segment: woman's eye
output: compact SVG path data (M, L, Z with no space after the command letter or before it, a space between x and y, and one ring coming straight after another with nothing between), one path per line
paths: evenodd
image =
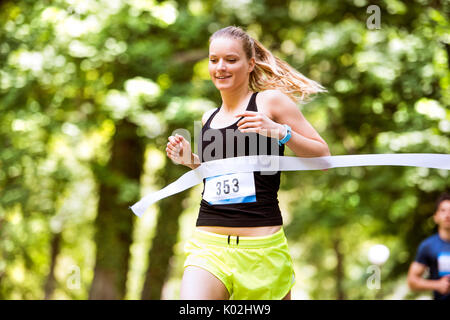
M228 61L232 63L236 62L236 59L229 59Z

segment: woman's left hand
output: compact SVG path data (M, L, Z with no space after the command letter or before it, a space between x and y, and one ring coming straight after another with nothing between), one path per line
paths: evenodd
M274 138L279 140L283 138L286 133L286 130L284 126L275 122L263 113L251 111L246 111L235 116L237 117L244 117L244 119L241 119L237 124L239 130L244 133L250 132L254 132L268 137Z

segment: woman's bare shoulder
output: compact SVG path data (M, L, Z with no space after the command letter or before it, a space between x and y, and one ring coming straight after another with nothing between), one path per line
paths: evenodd
M286 111L286 108L296 108L296 104L290 99L290 97L281 91L276 89L271 89L269 90L265 90L258 93L257 100L257 104L260 109L267 114L273 119L281 112Z
M277 89L270 89L259 92L258 96L265 102L272 103L276 102L280 102L284 103L293 102L289 97L288 95Z

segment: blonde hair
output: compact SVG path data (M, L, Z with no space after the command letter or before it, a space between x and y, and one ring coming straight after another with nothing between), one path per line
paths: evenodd
M306 77L284 61L275 56L258 41L254 39L239 27L233 26L229 26L215 32L209 39L210 43L213 39L225 37L241 40L247 59L255 58L255 66L249 77L249 88L253 91L260 91L272 89L278 89L290 97L295 102L306 102L310 95L321 92L326 92L325 88L317 82Z

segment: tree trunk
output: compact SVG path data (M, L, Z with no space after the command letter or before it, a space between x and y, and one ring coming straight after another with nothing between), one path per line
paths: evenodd
M94 277L90 290L89 299L124 299L126 292L126 281L128 272L129 256L129 248L132 242L132 225L134 216L128 206L138 199L139 193L126 197L122 191L126 183L139 184L143 164L144 148L136 133L137 126L123 119L116 127L116 131L113 138L111 158L106 168L100 167L94 168L100 184L98 214L95 221L96 233L95 239L97 247Z
M182 202L188 194L188 190L160 201L159 204L159 214L156 229L156 233L153 239L151 248L149 252L149 266L147 270L146 277L141 295L141 299L149 300L147 299L157 300L161 299L161 294L163 286L170 271L169 265L169 261L174 252L173 248L176 242L179 228L179 218L183 210ZM172 170L166 167L163 173L164 180L168 183L171 182L180 176L182 171L178 170Z
M342 253L340 249L340 239L341 238L337 237L333 239L333 247L336 257L337 261L336 270L336 290L337 300L344 300L346 299L345 294L343 287L344 273L344 264L343 260L344 258Z
M47 300L51 299L51 297L55 288L56 280L54 274L54 270L56 265L56 261L60 251L61 237L61 233L59 232L53 235L51 242L51 258L49 274L48 274L44 289L45 294L44 299Z
M161 299L161 295L162 289L170 270L169 265L169 261L173 254L173 248L177 240L179 225L178 221L182 211L182 207L181 203L184 197L178 195L161 201L159 218L158 219L155 236L152 242L152 246L149 252L149 266L147 270L146 277L142 292L141 298L148 300L148 299L157 300Z

